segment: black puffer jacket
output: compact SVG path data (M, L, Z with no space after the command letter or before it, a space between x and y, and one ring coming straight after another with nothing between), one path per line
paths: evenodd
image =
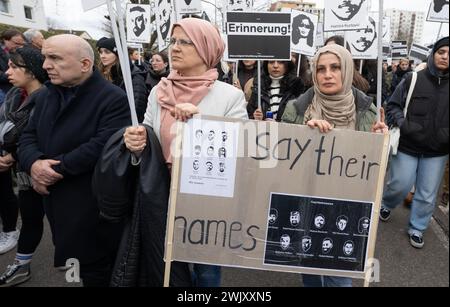
M143 123L145 113L147 108L149 92L147 88L145 83L146 73L140 70L140 69L130 62L131 67L132 83L136 110L139 123ZM126 90L125 84L123 78L119 67L113 67L111 71L113 79L113 84L122 88L125 92Z
M147 127L148 145L142 155L142 159L139 167L133 167L130 162L132 156L123 144L123 129L115 134L107 143L97 166L93 180L93 189L99 204L101 215L114 223L126 219L126 227L124 232L111 282L112 287L163 287L165 264L163 260L170 184L170 175L158 140L152 128ZM172 262L171 287L191 287L191 280L187 263Z
M418 77L408 110L406 120L404 117L404 110L408 93L410 87L412 76L411 74L399 85L390 100L386 108L386 117L388 125L401 127L401 134L399 146L399 151L415 156L434 157L448 155L449 149L449 71L444 72L438 71L434 63L434 55L437 50L433 49L428 61L427 69L420 71L417 76Z

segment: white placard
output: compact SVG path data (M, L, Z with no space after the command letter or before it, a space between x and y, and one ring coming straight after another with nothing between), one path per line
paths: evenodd
M432 0L430 6L427 18L427 21L436 22L449 23L449 1L447 0Z
M195 119L188 122L185 127L183 139L183 150L182 163L181 182L180 193L187 194L233 198L235 190L236 168L238 150L239 132L239 123L220 122L205 120Z
M319 22L317 28L316 46L319 47L320 45L320 47L325 45L324 33L323 28L323 23Z
M158 41L159 51L165 50L169 45L171 28L173 23L175 23L176 16L175 12L173 8L173 0L154 0L155 14L157 29Z
M194 14L203 12L201 0L176 0L176 9L177 13L181 15L188 14Z
M82 0L82 5L83 9L85 12L93 9L103 5L106 4L106 0Z
M378 29L377 24L372 17L368 17L368 21L367 21L364 29L353 31L347 31L345 35L345 39L350 47L350 49L354 59L374 59L378 58L378 44L377 35Z
M134 43L150 43L151 37L151 9L150 5L132 4L128 4L126 12L127 30L127 41Z
M291 51L309 56L314 56L316 51L316 47L318 16L304 12L296 10L292 10L291 15L292 36L291 39Z
M363 28L364 28L367 20L368 12L368 0L327 0L324 12L324 32L334 31L332 32L341 31L357 30Z

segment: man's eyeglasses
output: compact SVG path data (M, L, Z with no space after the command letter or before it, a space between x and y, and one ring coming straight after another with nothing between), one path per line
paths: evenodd
M183 47L195 45L194 44L193 42L188 40L180 39L171 38L169 42L170 46L175 46L176 44Z

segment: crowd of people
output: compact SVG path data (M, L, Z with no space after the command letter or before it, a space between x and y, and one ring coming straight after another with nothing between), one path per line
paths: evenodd
M427 62L417 74L419 87L412 88L413 94L405 119L404 110L411 83L413 67L408 59L384 67L381 118L377 121L376 95L377 73L374 63L366 62L360 75L350 52L345 48L343 37L332 36L310 61L303 56L300 61L294 53L291 61L266 61L261 64L261 102L258 103L257 61L223 62L224 44L217 29L205 20L186 18L173 25L168 53L155 53L143 60L135 50L130 50L129 62L138 118L141 126L131 127L131 116L114 38L103 38L98 41L95 50L82 38L72 35L56 35L45 40L40 31L32 30L22 33L12 28L1 34L0 59L0 216L3 227L0 237L0 256L17 247L15 260L0 276L0 287L17 285L30 279L33 255L42 238L45 216L50 224L55 251L54 267L67 270L66 261L74 258L80 261L83 284L89 287L162 286L164 275L164 240L173 158L171 149L176 123L187 121L197 114L263 121L267 120L308 126L325 134L334 129L346 129L371 133L388 133L389 127L401 127L399 153L391 158L379 219L387 222L395 207L403 201L414 186L408 232L411 245L416 248L424 247L423 233L427 230L437 201L438 192L448 159L448 116L449 38L445 37L436 42ZM170 286L221 287L221 267L201 264L174 263ZM339 277L303 275L304 286L352 286L352 279ZM23 223L20 231L16 228L19 212Z

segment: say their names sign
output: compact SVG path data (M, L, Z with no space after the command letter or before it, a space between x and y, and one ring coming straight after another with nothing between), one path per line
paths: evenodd
M387 162L388 135L341 130L323 134L304 126L203 117L186 124L184 131L183 151L192 150L192 155L175 159L171 209L176 211L170 218L174 223L174 230L173 255L171 260L274 271L303 273L364 278L367 270L368 260L373 257L383 185ZM214 121L237 125L235 129L228 129L226 141L237 146L230 160L205 157L192 165L192 157L201 153L195 153L197 132L201 130L220 137L220 130ZM211 183L218 194L203 192L194 186ZM198 121L206 121L201 129L193 128L202 125ZM221 195L220 189L232 192ZM223 140L219 140L210 144L220 144ZM220 161L226 164L221 168Z

